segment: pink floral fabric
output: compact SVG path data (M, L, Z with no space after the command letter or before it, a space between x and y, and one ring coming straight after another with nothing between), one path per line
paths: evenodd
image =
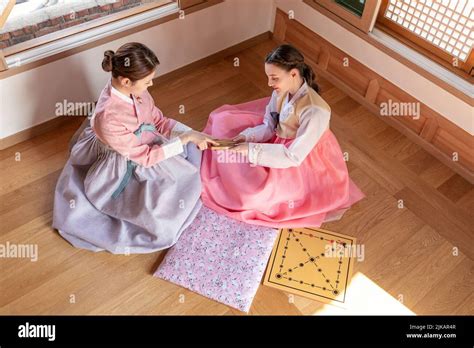
M272 228L247 224L216 213L209 208L203 207L194 221L183 233L178 241L169 251L155 273L156 277L172 282L207 297L242 311L248 312L261 280L274 244L278 231Z

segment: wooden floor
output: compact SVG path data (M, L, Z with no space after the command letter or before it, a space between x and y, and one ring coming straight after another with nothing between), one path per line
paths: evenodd
M468 182L326 81L320 80L322 95L333 109L331 127L342 147L349 155L348 167L352 178L368 197L349 210L341 221L324 224L323 228L356 237L365 247L365 260L355 264L354 274L367 282L355 289L362 297L352 304L352 311L339 309L261 285L252 306L250 314L323 314L331 310L335 313L371 313L374 309L367 306L378 301L384 303L395 302L395 306L419 314L474 314L473 235L474 188ZM94 253L73 248L51 228L54 187L68 155L68 141L82 120L73 118L67 125L0 152L1 179L0 184L0 243L38 244L40 257L36 263L26 259L0 258L0 314L242 314L238 311L151 276L163 256L163 252L144 255L118 256L105 252ZM209 112L223 104L234 104L271 95L263 68L263 57L275 44L269 40L238 53L241 67L234 67L232 56L191 72L185 72L171 79L163 79L150 90L164 114L184 122L197 129L203 129ZM384 310L379 302L378 313L394 314L393 306ZM180 104L186 107L186 116L178 113Z

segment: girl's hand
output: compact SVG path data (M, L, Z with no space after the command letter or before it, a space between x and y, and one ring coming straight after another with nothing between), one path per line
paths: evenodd
M209 148L209 144L218 146L219 144L216 140L209 136L205 134L201 133L197 133L195 136L193 143L198 146L198 147L201 151Z
M245 156L248 156L249 148L249 143L242 143L240 144L235 146L227 150L234 152L239 153Z
M233 141L237 143L241 143L246 141L246 137L243 135L237 135L236 137L232 138Z
M200 150L204 150L208 148L208 144L217 145L218 145L218 142L217 142L211 137L205 134L192 130L182 134L179 136L184 145L190 142L195 144Z

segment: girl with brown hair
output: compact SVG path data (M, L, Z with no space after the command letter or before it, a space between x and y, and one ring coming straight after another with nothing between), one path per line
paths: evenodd
M264 64L269 86L273 89L273 96L237 105L225 105L212 112L204 132L218 138L229 138L239 143L224 157L222 153L208 151L204 154L201 172L203 187L202 200L207 207L236 219L253 224L275 227L318 227L324 222L339 219L351 205L365 196L350 179L343 155L336 138L329 127L331 108L319 94L319 88L314 79L315 75L301 53L291 45L281 45L268 54Z
M154 84L152 80L159 62L155 54L145 45L138 43L126 43L115 52L106 50L102 64L102 69L112 74L111 78L101 93L89 126L84 129L73 145L70 157L58 180L55 193L53 225L65 239L77 247L95 251L107 250L113 253L147 253L170 247L176 242L182 232L193 220L201 206L200 198L201 186L199 171L201 160L201 152L211 144L217 144L210 137L195 131L181 123L166 117L155 105L152 97L146 89Z

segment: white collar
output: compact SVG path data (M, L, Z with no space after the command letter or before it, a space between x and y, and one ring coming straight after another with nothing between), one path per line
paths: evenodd
M128 103L133 105L133 99L131 97L127 96L112 86L112 83L111 85L111 92L120 98Z
M291 103L293 103L302 96L307 93L308 87L306 80L304 80L304 82L294 95L292 97L290 101L289 98L289 92L286 93L286 96L284 101L284 105Z
M306 81L305 79L303 83L297 91L293 96L290 101L290 102L294 102L295 101L307 92L307 88L308 86ZM288 94L288 99L289 97L289 92Z

